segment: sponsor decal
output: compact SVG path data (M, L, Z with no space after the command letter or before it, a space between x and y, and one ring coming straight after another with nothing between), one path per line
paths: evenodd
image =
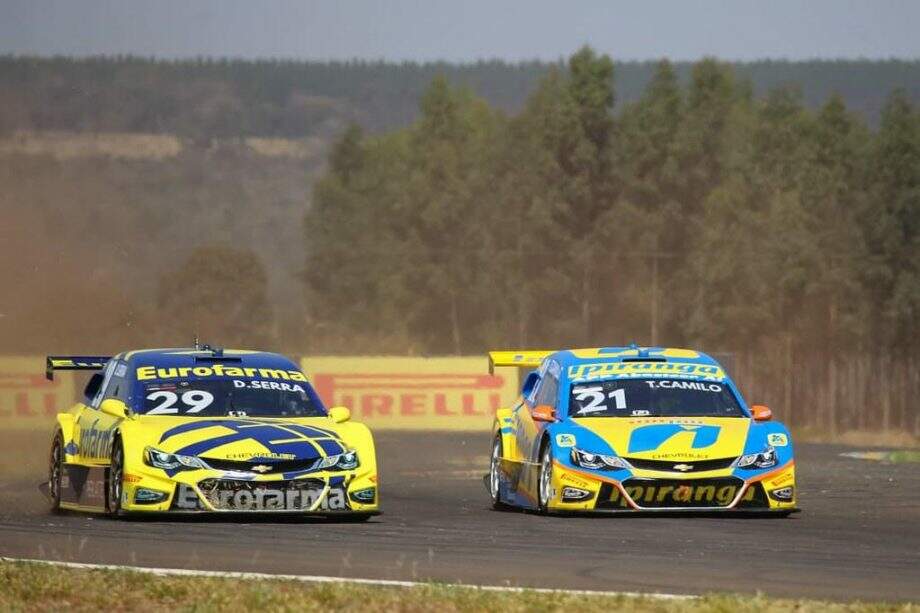
M394 358L390 357L320 358L307 358L302 361L302 368L326 406L345 406L351 409L353 418L375 428L462 430L488 430L499 407L512 405L519 392L517 368L498 368L493 375L488 374L488 358Z
M203 492L210 504L217 509L239 511L310 511L337 511L349 509L344 488L330 488L326 497L323 489L274 488L267 485L258 487L231 489L215 489L209 492ZM177 488L175 506L184 510L208 510L192 486L180 483Z
M728 506L738 494L740 485L698 485L686 484L677 486L649 484L651 485L629 485L624 488L628 496L639 506L651 505L660 506ZM618 489L614 489L611 495L611 501L626 509L629 505ZM752 486L745 491L742 501L753 501L756 493Z
M560 477L561 481L585 488L589 486L588 482L584 480L574 476L568 473L562 473Z
M599 362L576 365L568 367L568 374L571 379L584 379L625 375L646 375L655 374L692 376L716 380L725 378L724 370L716 366L670 361L666 362Z
M771 433L767 435L767 440L770 445L776 447L783 447L788 445L788 438L785 434L781 433Z
M88 429L83 429L80 434L80 448L82 456L90 458L107 458L111 456L111 450L113 439L113 435L117 424L113 424L107 429L98 427L100 420L98 417Z
M307 380L304 374L296 370L291 370L229 366L222 364L214 364L209 366L157 368L153 366L142 366L135 369L138 381L151 380L196 378L222 377L241 378L239 377L284 380L303 382Z
M557 446L564 448L574 447L576 443L576 439L574 435L565 433L556 435L556 442Z
M774 479L770 480L770 485L774 487L782 486L782 485L793 481L794 477L790 471L781 475Z
M692 433L691 448L696 449L708 447L714 444L717 440L721 427L713 425L690 426L681 424L652 424L639 427L631 432L628 448L628 453L639 453L658 449L674 436L687 432Z
M653 454L647 459L658 460L687 461L698 461L711 459L710 454L700 453L694 453L687 451L680 451L682 452L670 453L659 453Z
M246 460L255 462L273 459L296 459L296 454L290 453L275 453L266 451L255 454L251 453L228 453L222 456L223 459L232 460Z

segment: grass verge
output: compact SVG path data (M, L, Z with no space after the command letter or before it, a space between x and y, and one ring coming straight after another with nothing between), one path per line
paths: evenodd
M66 568L43 564L0 561L0 611L66 610L71 611L217 611L240 610L300 611L337 610L386 611L569 611L714 612L797 611L839 611L843 612L886 611L916 612L920 609L913 604L853 603L833 603L824 601L773 599L761 595L749 596L725 594L713 594L690 600L671 600L626 596L608 596L530 592L497 592L431 583L417 587L389 587L333 583L308 583L299 581L176 576L159 576L127 570L97 570Z

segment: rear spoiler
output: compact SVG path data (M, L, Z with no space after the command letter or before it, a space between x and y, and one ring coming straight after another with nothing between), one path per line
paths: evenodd
M548 356L556 352L556 350L536 350L512 351L495 351L489 352L489 370L490 374L494 374L495 367L516 367L533 369L539 367L543 360Z
M46 361L46 379L53 380L54 370L101 370L111 358L110 356L47 356Z

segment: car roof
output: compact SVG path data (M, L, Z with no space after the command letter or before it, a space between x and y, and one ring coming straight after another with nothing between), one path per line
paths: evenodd
M562 367L592 363L614 363L626 361L637 361L648 357L652 362L661 360L715 366L722 366L714 359L705 353L691 349L666 347L643 347L633 345L623 346L561 350L549 355L546 359L555 359Z
M184 366L191 367L205 363L233 363L246 367L292 370L300 370L298 365L288 358L282 355L270 352L230 349L198 349L193 348L166 348L137 350L125 352L114 357L126 361L133 366L151 366L159 368L180 367Z
M633 345L622 347L608 347L561 350L547 356L544 362L553 371L555 362L561 372L555 373L558 377L573 381L581 381L587 379L595 379L607 376L636 376L647 374L654 376L666 376L670 374L687 378L728 379L727 374L721 364L707 354L691 349L664 347L642 347Z

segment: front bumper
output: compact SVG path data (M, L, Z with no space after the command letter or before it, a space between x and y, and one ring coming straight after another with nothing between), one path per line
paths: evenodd
M321 515L364 514L379 514L379 492L376 472L372 470L339 472L318 472L287 479L282 475L247 475L204 469L183 471L170 477L162 470L145 466L126 469L122 500L122 510L133 513L275 513Z
M554 463L553 480L553 494L547 510L556 513L583 513L588 512L611 513L699 513L722 512L763 514L768 513L787 514L796 510L794 461L772 470L748 476L739 470L722 470L690 476L656 471L631 471L621 480L591 472L573 468L558 462Z

